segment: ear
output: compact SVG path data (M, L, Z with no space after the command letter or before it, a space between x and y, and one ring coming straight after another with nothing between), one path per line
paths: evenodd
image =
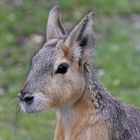
M65 29L61 22L61 18L60 9L58 6L54 6L51 10L49 14L47 28L47 41L53 39L63 38L67 36Z
M80 23L76 26L68 36L68 37L65 42L67 46L68 46L72 47L73 51L74 57L79 60L80 59L81 59L85 61L91 56L92 56L93 51L95 47L95 32L94 34L92 26L93 24L94 13L92 12L90 13L82 19Z

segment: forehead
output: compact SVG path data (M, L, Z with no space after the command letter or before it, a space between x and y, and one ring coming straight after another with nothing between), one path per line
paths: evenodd
M44 44L42 48L34 55L33 60L34 64L36 62L43 65L43 64L47 63L45 62L52 63L55 59L56 61L56 57L60 52L61 51L59 45L60 47L60 41L56 40L49 42Z

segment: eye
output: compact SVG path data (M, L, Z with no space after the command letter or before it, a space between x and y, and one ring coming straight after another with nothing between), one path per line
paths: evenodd
M67 63L63 63L59 65L57 71L55 73L65 74L67 72L69 65Z

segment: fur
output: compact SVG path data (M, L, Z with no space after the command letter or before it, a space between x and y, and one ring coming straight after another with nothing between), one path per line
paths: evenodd
M20 103L24 111L29 112L33 112L45 110L52 108L56 111L57 121L54 140L140 140L140 109L130 106L124 104L110 94L99 81L96 75L95 69L91 63L92 59L92 53L94 52L95 44L95 34L92 29L93 20L94 14L92 12L85 16L81 22L67 35L66 31L64 27L61 22L60 15L60 10L58 6L55 6L51 11L49 15L48 23L47 28L47 41L44 45L32 59L32 63L30 67L30 70L22 88L20 96ZM66 73L56 73L59 66L65 62L69 66Z

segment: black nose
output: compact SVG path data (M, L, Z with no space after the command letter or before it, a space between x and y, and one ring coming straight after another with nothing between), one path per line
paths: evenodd
M32 104L34 100L34 96L33 96L28 92L24 93L26 92L21 91L19 96L18 96L20 101L22 101L29 105L30 104Z
M32 104L34 99L34 97L29 95L28 95L24 97L24 100L26 104Z

